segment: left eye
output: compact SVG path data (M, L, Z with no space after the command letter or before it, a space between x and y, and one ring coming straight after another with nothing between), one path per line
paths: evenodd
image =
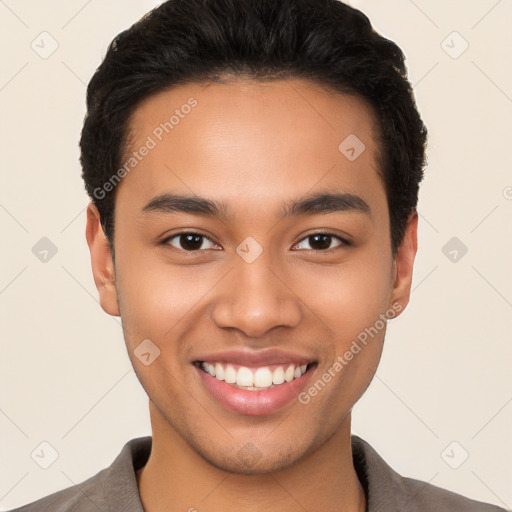
M336 235L328 233L317 233L308 236L301 240L297 245L298 246L308 240L310 247L305 249L311 250L322 251L326 251L335 247L331 247L331 243L334 239L340 241L336 247L343 245L348 245L348 243L340 237ZM312 243L310 241L311 239ZM313 247L310 246L313 245Z
M216 245L211 239L198 233L179 233L170 237L162 241L162 245L171 245L177 249L189 252L193 252L215 247ZM300 249L313 250L319 252L326 251L344 245L350 245L347 241L336 235L328 233L315 233L304 238L295 246ZM332 242L338 240L338 245L331 246ZM204 247L204 242L211 244L211 247ZM299 247L306 243L310 246L308 247Z

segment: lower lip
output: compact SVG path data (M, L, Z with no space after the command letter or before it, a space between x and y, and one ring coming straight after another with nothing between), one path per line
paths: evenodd
M195 367L207 389L223 406L232 411L241 414L257 416L272 413L279 410L296 397L305 386L310 376L314 372L314 367L309 367L304 375L289 382L285 382L272 388L259 391L252 391L241 389L213 377L196 366Z

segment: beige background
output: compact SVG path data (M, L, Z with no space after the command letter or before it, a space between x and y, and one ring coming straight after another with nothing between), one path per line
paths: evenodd
M512 509L512 339L512 236L512 160L510 123L512 111L511 33L512 7L510 0L389 0L355 0L350 3L366 12L379 32L397 42L405 52L420 111L430 131L429 164L420 199L420 243L411 304L403 316L391 322L381 365L366 395L354 408L354 432L367 439L399 473ZM0 213L2 258L0 281L0 510L7 510L84 480L112 462L127 439L150 433L146 397L131 368L118 319L107 316L98 304L84 235L86 196L80 176L78 142L84 111L86 85L112 38L155 5L156 1L86 0L0 0L0 38L3 64L0 71L1 145ZM42 469L30 456L46 440L60 455L48 469ZM57 253L42 263L31 250L45 236L57 247ZM453 236L469 250L453 263L453 248L442 249ZM52 49L53 39L59 46L47 59L37 54ZM470 47L454 59L466 42Z

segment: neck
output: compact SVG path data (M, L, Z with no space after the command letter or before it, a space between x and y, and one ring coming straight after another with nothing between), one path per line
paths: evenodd
M214 466L191 448L161 417L157 420L152 413L153 438L151 455L146 465L137 472L137 481L144 512L156 512L161 510L174 511L206 512L222 510L228 512L243 510L253 512L264 510L268 512L288 512L297 509L354 512L364 512L366 508L366 496L357 476L353 463L350 433L350 413L336 432L318 450L304 456L287 468L281 471L250 475L231 473Z

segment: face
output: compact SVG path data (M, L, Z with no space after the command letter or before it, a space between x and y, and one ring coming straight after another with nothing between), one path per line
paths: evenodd
M87 235L102 306L109 314L121 316L129 356L140 381L149 396L153 434L181 439L207 462L232 472L253 473L281 470L319 450L336 433L349 431L350 410L371 382L381 355L387 319L398 315L407 304L416 245L416 216L409 222L404 242L395 257L391 253L389 215L383 180L379 174L375 119L371 110L361 99L331 92L303 80L288 80L260 83L249 81L184 85L151 97L137 108L131 120L130 155L138 153L116 190L115 229L115 270L95 206L89 206Z

